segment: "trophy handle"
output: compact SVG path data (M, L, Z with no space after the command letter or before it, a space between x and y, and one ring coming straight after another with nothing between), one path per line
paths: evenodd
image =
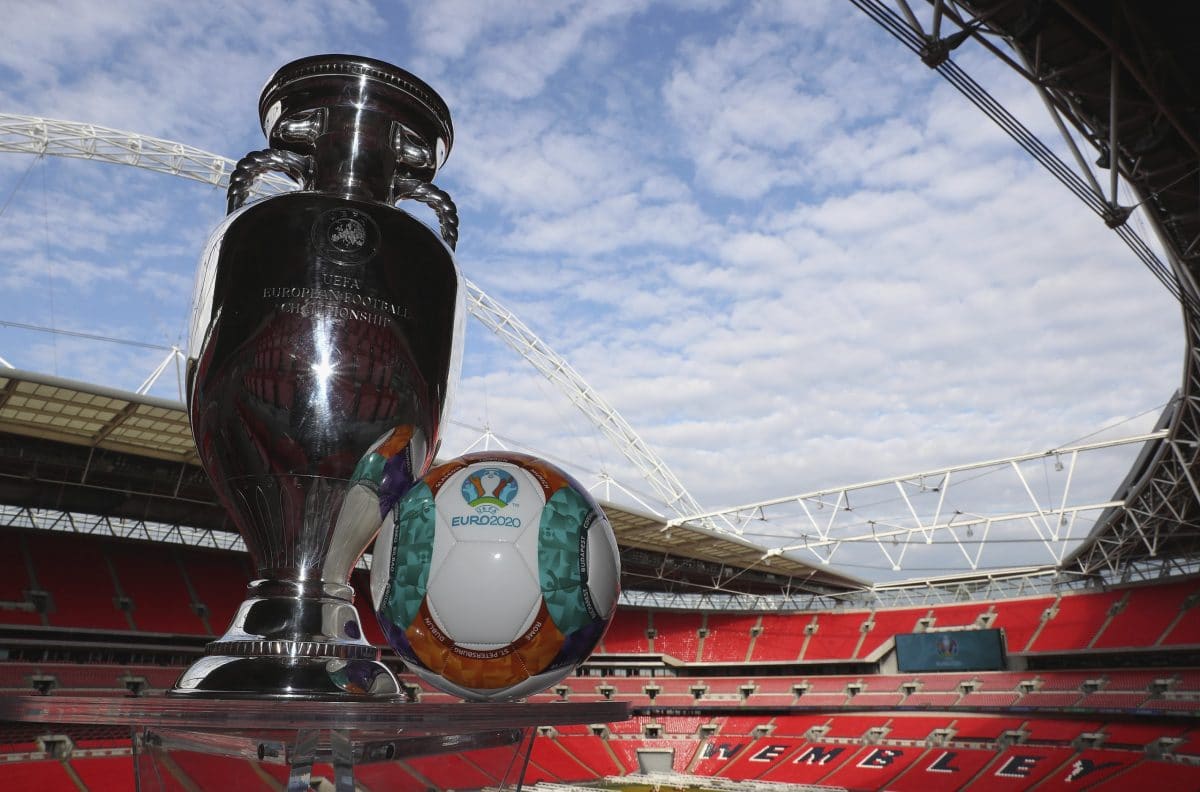
M431 183L419 179L397 176L393 183L393 200L409 198L430 206L438 216L442 238L451 249L455 249L458 237L458 227L459 223L456 205L448 194Z
M227 214L231 214L243 206L248 197L254 181L268 171L280 171L299 183L301 189L309 189L313 178L313 161L311 157L280 149L266 149L251 152L239 160L230 176L227 194Z

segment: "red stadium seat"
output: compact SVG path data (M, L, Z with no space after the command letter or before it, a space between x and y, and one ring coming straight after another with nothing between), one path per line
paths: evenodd
M870 745L864 747L831 774L822 779L822 784L843 787L850 789L883 789L888 787L890 782L909 767L937 749L925 749L879 745Z
M611 747L627 742L622 740L605 741L595 736L569 735L561 735L556 739L561 748L579 763L587 767L591 772L593 777L601 777L620 774L625 771Z
M1115 771L1089 789L1098 792L1124 792L1131 789L1166 790L1193 790L1200 789L1200 766L1167 761L1161 761L1143 758L1132 763L1124 769Z
M888 783L888 789L897 792L958 792L988 764L996 758L996 751L988 749L969 749L956 747L931 747Z
M761 618L761 633L753 645L751 657L752 662L793 661L799 658L806 637L804 628L813 621L811 614L763 614Z
M0 553L0 624L22 624L39 625L43 623L42 615L33 609L27 594L31 587L31 580L26 559L24 532L14 532L6 541L10 544L7 552Z
M929 608L897 609L877 610L872 615L873 627L867 633L861 646L854 656L863 659L873 658L878 651L894 638L897 633L912 633L917 626L918 621L930 612Z
M1081 650L1088 648L1108 619L1113 606L1127 595L1123 591L1064 594L1055 607L1057 611L1046 623L1041 632L1034 638L1029 647L1030 652Z
M123 592L132 602L131 617L138 631L147 632L204 635L206 631L195 610L173 547L149 542L122 542L108 544L108 556Z
M231 623L238 607L246 595L246 587L251 579L250 559L247 554L228 551L193 549L186 555L185 571L198 600L207 609L207 620L213 634L221 635Z
M992 627L1004 630L1007 651L1013 653L1025 651L1028 643L1040 627L1043 613L1053 602L1053 597L1036 597L1038 598L1005 600L994 602L996 617Z
M1116 614L1099 635L1094 644L1095 648L1150 647L1156 645L1173 622L1183 614L1182 607L1186 599L1200 591L1200 581L1189 580L1180 583L1139 587L1128 590L1129 598L1122 611Z
M71 768L84 784L88 792L128 792L134 788L135 776L133 760L130 755L103 757L84 757L72 758L69 763ZM173 775L167 774L163 780L163 787L168 790L186 790Z
M275 788L251 765L250 760L184 751L171 752L171 759L183 772L188 779L201 789L208 790L225 789L252 792L270 792Z
M696 662L699 646L699 632L703 618L702 614L692 612L656 611L651 616L656 636L653 641L653 652L666 654L688 663Z
M5 764L0 770L5 787L17 790L36 790L40 792L78 792L78 788L68 773L63 763L57 760L37 760ZM132 774L126 777L126 789L131 789Z
M840 613L828 612L817 615L815 631L810 637L802 659L807 661L824 660L848 660L855 657L857 647L863 638L862 626L866 623L869 613L862 611Z
M51 532L27 533L26 538L39 584L53 599L53 609L47 616L48 625L67 627L128 631L132 628L125 613L117 608L117 592L105 558L108 542L101 537Z
M649 652L649 641L647 637L648 622L647 611L643 610L622 608L618 610L601 643L601 650L608 654L643 654Z
M759 615L739 615L709 614L706 621L707 636L703 640L700 661L705 662L732 662L743 663L747 661L754 639L752 632L759 624Z
M1024 792L1071 761L1075 754L1072 749L1025 745L1011 747L997 755L964 789L974 792L990 792L1004 790Z

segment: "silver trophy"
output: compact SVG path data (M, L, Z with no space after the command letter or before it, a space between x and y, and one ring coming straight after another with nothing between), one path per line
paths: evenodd
M259 571L231 626L177 681L175 695L354 699L398 694L398 683L363 635L348 578L393 505L431 465L438 441L440 423L461 362L463 291L451 251L457 236L457 213L450 198L430 182L453 142L448 108L438 95L416 77L389 64L356 56L326 55L299 60L280 68L263 89L258 112L271 148L246 155L229 178L228 216L211 238L201 262L194 308L188 377L188 412L202 463ZM298 182L299 189L244 206L255 179L275 170ZM442 237L394 204L407 197L434 208Z

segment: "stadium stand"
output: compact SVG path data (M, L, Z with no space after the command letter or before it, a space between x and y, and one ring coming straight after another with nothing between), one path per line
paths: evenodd
M898 633L915 632L918 625L918 620L926 617L930 611L927 607L917 609L900 609L878 610L872 613L864 639L854 656L858 658L872 658Z
M8 552L0 553L0 621L10 624L43 624L43 617L34 607L30 594L33 587L29 571L27 551L23 535L16 535L9 546Z
M627 700L638 716L624 723L564 727L536 743L529 780L584 781L640 770L639 757L666 761L675 772L788 783L819 782L857 788L886 783L889 789L1070 789L1072 771L1097 788L1117 789L1121 780L1145 775L1178 785L1199 777L1200 741L1193 732L1200 714L1200 681L1185 636L1196 580L1164 585L931 607L762 615L622 610L605 639L595 667L584 669L538 700ZM131 550L142 543L20 531L15 544L26 548L35 575L19 579L21 597L33 586L47 591L46 620L32 610L0 609L0 632L33 637L80 620L82 634L120 641L143 635L160 644L164 635L185 641L223 630L251 575L243 555L213 550L160 547L142 564ZM157 695L172 685L189 653L152 650L63 652L28 648L0 663L0 690L65 695ZM896 630L984 628L1009 621L1030 651L1010 650L1029 670L898 673L887 664ZM19 768L44 792L126 788L131 762L123 735L67 731L76 747L66 760L45 756L31 734L0 733L0 755L25 757L3 769ZM364 787L417 790L494 785L505 771L507 759L472 753L452 757L419 757L369 766L359 775ZM278 788L281 769L243 761L215 762L191 757L176 761L167 788ZM1123 652L1096 653L1142 642L1162 654L1153 667L1106 663L1125 657ZM78 584L43 560L57 555L91 562ZM400 676L426 702L457 701L407 674ZM111 593L88 604L78 602L89 585ZM363 622L369 641L383 640L365 608ZM368 597L366 576L359 571L353 579L359 598ZM125 751L121 756L94 755L98 751Z
M1200 606L1200 591L1195 591L1188 596L1183 605L1184 611L1168 629L1166 634L1161 638L1158 644L1169 646L1200 645Z
M700 662L746 662L751 650L759 624L759 617L755 615L737 615L709 614L706 619L704 628L707 633L703 639Z
M790 615L764 614L761 618L760 634L754 643L750 659L751 662L790 662L798 659L806 639L805 626L799 618Z
M137 631L157 633L202 635L208 632L197 614L188 586L186 573L177 561L173 547L146 542L122 542L108 544L107 555L120 588L130 602L130 617Z
M1002 629L1005 633L1007 650L1011 652L1022 652L1041 626L1044 614L1053 598L1039 597L1028 599L1017 599L994 602L996 617L992 624L994 628Z
M1050 608L1050 617L1043 628L1031 641L1028 650L1036 652L1061 651L1089 647L1110 618L1114 608L1127 595L1122 590L1097 593L1064 595Z
M1098 649L1148 647L1156 645L1170 626L1182 615L1184 602L1198 591L1194 581L1184 581L1179 583L1131 588L1120 609L1097 637L1091 647Z
M702 625L703 615L698 613L671 611L651 612L652 629L655 635L652 641L654 652L670 656L687 663L697 662L700 641L699 632Z
M107 542L99 537L50 532L27 534L26 539L39 585L48 595L47 624L84 629L128 630L132 628L127 612L119 609L119 595L106 552Z
M189 584L195 593L197 605L202 608L211 634L220 635L232 621L237 609L245 595L245 588L252 578L248 556L242 553L192 548L187 551L187 560L184 566Z
M637 609L623 609L618 612L605 635L599 650L608 654L645 654L649 652L649 641L647 636L648 624L648 611Z
M869 614L865 612L848 612L844 613L824 613L812 615L812 626L805 628L813 631L803 651L802 659L807 661L848 659L854 657L857 648L863 637L863 628ZM803 622L808 614L790 617Z
M128 792L134 774L133 759L130 755L123 756L71 758L69 765L88 792ZM163 785L168 789L184 788L169 776ZM53 792L53 790L40 788L38 792ZM73 785L69 792L77 792L78 787Z

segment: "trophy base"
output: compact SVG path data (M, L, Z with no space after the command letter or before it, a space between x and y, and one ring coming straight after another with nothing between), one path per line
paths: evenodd
M250 585L250 592L224 636L206 647L205 656L196 661L182 674L169 695L196 697L349 700L376 700L400 696L400 688L392 672L379 660L380 650L365 641L352 599L352 588L343 584L267 580L257 580Z
M392 672L378 660L272 656L227 656L208 654L186 670L168 695L189 697L306 700L369 700L400 699L400 689Z

